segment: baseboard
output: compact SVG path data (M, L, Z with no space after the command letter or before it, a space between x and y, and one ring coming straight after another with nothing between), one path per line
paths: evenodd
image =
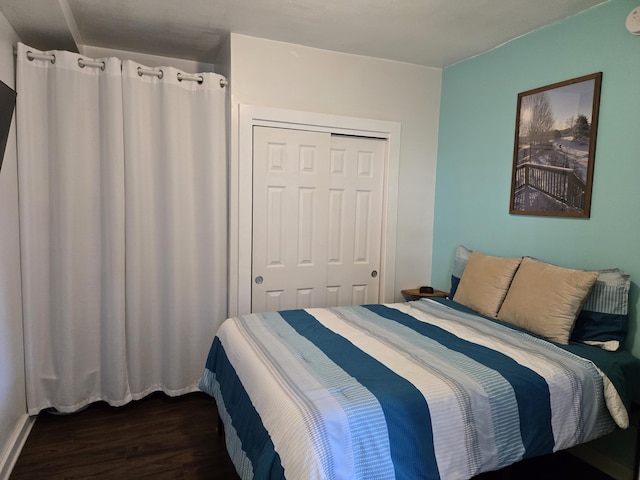
M20 420L9 440L9 444L7 449L0 461L0 480L8 480L23 447L35 422L37 417L31 416L25 414Z

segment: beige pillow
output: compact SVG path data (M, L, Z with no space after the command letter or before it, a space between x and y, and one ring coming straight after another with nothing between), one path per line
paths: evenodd
M472 251L461 278L453 300L466 306L481 314L495 318L501 306L514 275L521 261L521 258L504 258L485 255L476 251Z
M497 318L562 344L567 344L577 316L583 303L598 277L598 273L564 268L538 261L528 257L523 259L500 310Z

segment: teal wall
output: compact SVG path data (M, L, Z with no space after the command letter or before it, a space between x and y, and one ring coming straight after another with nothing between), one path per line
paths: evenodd
M443 73L436 188L432 284L448 289L453 254L458 243L497 256L515 256L528 255L566 267L593 269L620 267L632 276L630 348L640 357L640 333L637 326L640 266L640 36L632 36L624 26L629 12L638 5L638 0L612 0L606 3L522 37L485 54L446 68ZM603 73L592 198L591 218L587 219L509 215L509 206L517 95L524 91L599 71Z

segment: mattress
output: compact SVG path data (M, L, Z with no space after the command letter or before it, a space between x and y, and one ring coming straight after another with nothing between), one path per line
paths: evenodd
M265 479L466 479L485 471L496 470L523 459L546 454L594 439L628 424L628 398L626 387L629 354L604 356L599 348L582 345L561 346L494 320L477 315L447 299L423 299L415 302L296 310L245 315L225 320L214 338L199 387L214 397L224 426L227 448L241 478Z

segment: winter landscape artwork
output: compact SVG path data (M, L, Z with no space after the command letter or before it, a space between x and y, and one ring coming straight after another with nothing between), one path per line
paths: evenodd
M589 218L590 212L598 114L602 73L600 72L530 90L518 94L510 207L510 214L579 217Z

